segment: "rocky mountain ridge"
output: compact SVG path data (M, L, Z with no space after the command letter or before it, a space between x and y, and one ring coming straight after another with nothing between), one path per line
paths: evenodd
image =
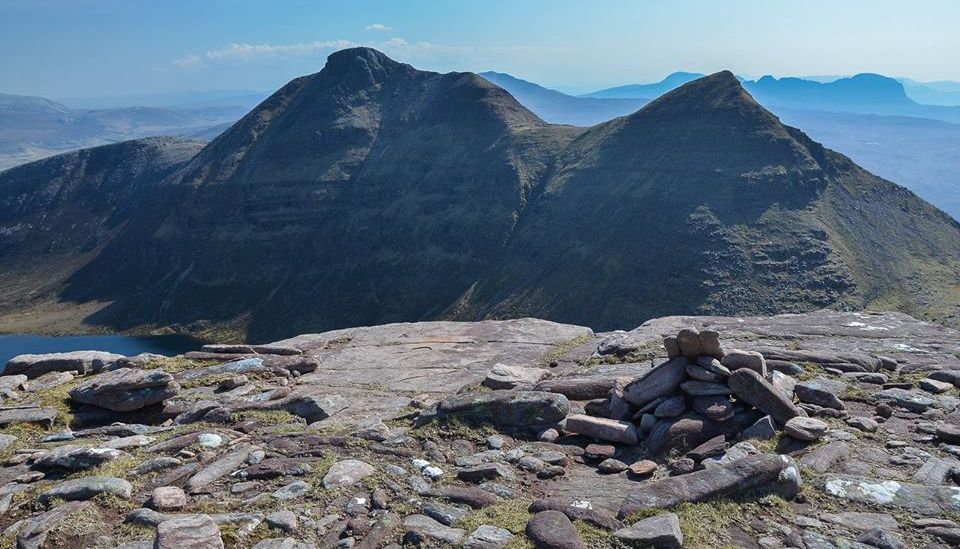
M568 548L605 547L949 547L960 539L956 521L960 444L960 333L897 313L818 312L770 317L671 317L652 320L629 332L595 333L588 328L536 320L405 323L308 334L264 345L210 345L181 357L124 356L95 352L22 356L9 361L0 377L4 405L0 413L0 519L4 542L22 547L370 547Z
M267 340L283 334L407 320L537 317L607 329L677 312L725 314L795 312L821 308L891 308L955 324L960 294L960 225L902 188L875 177L781 122L752 99L730 72L719 73L688 83L633 114L585 130L544 123L503 90L474 74L423 72L364 47L333 53L322 72L293 80L194 156L127 202L131 213L92 254L75 249L61 272L12 277L0 326L13 331L106 329L116 331L179 330L215 339ZM13 201L24 200L22 171L0 177L0 189ZM24 221L7 219L4 232Z

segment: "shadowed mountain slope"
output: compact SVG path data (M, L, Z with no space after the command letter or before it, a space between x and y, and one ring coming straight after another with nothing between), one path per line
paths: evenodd
M404 320L497 318L530 315L606 329L633 325L662 314L798 311L824 307L893 307L921 316L954 322L960 295L960 226L902 188L873 176L788 127L753 100L731 73L723 72L688 83L633 114L585 130L546 124L503 90L474 74L422 72L364 47L333 53L321 72L291 81L169 176L93 260L74 275L59 299L106 304L85 322L120 330L170 326L216 337L244 334L256 341L283 334Z

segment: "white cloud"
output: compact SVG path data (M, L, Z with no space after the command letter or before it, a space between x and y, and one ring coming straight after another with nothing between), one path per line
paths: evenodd
M197 65L202 62L202 58L194 54L190 54L175 60L174 59L173 63L178 66L185 67Z
M212 61L232 59L238 59L246 61L257 58L275 56L303 56L325 51L331 51L356 46L357 44L351 41L338 39L327 41L316 41L308 43L286 44L260 44L234 43L220 49L205 52L205 59Z
M208 63L234 61L246 62L263 59L285 59L323 54L350 47L367 46L383 50L388 53L412 53L445 49L426 42L411 42L398 37L383 41L373 41L357 42L341 39L289 44L267 44L233 43L218 49L207 51L203 54L189 54L171 62L176 66L187 67Z
M387 26L381 23L375 23L369 25L365 27L366 30L371 31L388 31L392 30L392 27Z

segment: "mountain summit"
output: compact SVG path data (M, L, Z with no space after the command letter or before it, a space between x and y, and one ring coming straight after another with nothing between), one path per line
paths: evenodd
M694 80L630 115L586 129L546 124L499 87L474 74L422 72L365 47L335 52L321 72L291 81L169 176L126 200L132 214L64 280L55 297L101 308L83 321L125 330L167 325L216 337L242 333L251 339L351 326L436 318L467 319L534 316L606 329L635 325L655 316L700 312L726 314L802 311L825 307L893 307L921 316L954 322L960 295L960 226L901 187L875 177L781 122L756 102L729 71ZM50 299L12 291L20 311L37 311ZM0 194L18 187L15 176L0 180Z

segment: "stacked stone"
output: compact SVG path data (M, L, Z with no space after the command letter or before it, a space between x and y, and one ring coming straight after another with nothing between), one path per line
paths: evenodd
M663 343L669 359L632 380L617 382L609 397L586 408L592 415L574 414L567 417L564 429L569 432L607 441L630 445L643 441L650 452L659 453L675 450L686 452L701 459L724 453L729 442L737 438L772 438L781 427L790 436L800 440L814 440L825 434L826 426L822 421L805 417L806 413L793 403L793 379L777 371L769 371L764 356L758 352L723 348L718 331L683 329L674 337L665 337Z

